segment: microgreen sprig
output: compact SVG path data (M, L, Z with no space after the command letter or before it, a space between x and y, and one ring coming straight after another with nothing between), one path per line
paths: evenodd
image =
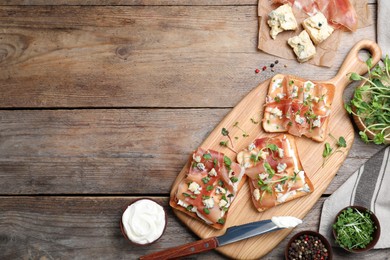
M339 139L337 139L331 134L328 135L336 142L336 149L330 147L332 146L327 142L325 143L323 152L322 157L323 155L323 162L322 166L323 168L325 164L332 154L339 152L343 153L344 152L339 149L348 147L347 146L347 144L345 138L342 136L339 137Z
M358 74L353 72L349 74L349 78L354 81L365 80L366 82L364 85L356 89L353 97L350 102L345 104L345 108L349 114L353 114L360 117L366 126L365 130L359 132L361 139L366 142L373 142L376 144L383 144L386 138L390 137L390 72L389 74L390 66L390 60L387 54L383 62L383 66L378 64L373 69L372 64L372 57L365 62L368 68L368 77L363 77ZM373 140L369 140L367 133L368 130L373 132L375 135Z

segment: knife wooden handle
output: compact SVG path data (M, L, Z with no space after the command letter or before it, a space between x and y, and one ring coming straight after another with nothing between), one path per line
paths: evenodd
M214 249L218 246L218 242L215 236L210 238L204 239L176 247L171 248L158 252L143 256L140 257L140 260L159 260L170 259L195 254Z

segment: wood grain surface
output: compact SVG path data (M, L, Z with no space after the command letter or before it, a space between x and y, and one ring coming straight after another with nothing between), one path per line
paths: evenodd
M0 247L0 259L135 259L143 255L197 240L198 236L182 224L167 205L170 188L185 163L189 153L200 144L241 99L262 82L276 73L291 74L316 80L326 80L334 77L351 47L361 39L376 39L375 23L352 34L344 33L333 68L327 69L299 63L293 60L280 60L273 73L269 70L255 75L254 70L271 64L277 58L257 51L257 1L163 0L105 0L101 1L59 0L0 0ZM162 203L168 212L168 228L160 241L148 247L136 247L127 243L120 233L119 224L121 208L133 199L151 196ZM320 199L304 219L305 224L296 229L263 259L281 259L288 237L304 229L317 230L322 204L359 166L378 151L380 147L362 142L355 136L353 146L337 174ZM357 259L388 259L389 250L374 250L361 255L352 255ZM213 251L194 256L188 259L226 259L225 255ZM370 0L368 8L376 21L376 0ZM335 259L350 259L351 255L335 250ZM348 87L343 99L349 99L354 87Z
M334 153L325 164L322 154L324 149L324 143L329 142L333 148L336 144L329 135L322 144L304 137L295 139L300 160L307 175L313 184L314 192L309 195L272 208L260 213L253 207L248 185L244 186L238 194L231 207L223 230L217 230L177 210L174 211L180 219L192 230L203 239L224 234L228 227L261 220L269 219L273 216L293 216L302 219L321 196L336 174L339 168L344 161L352 145L354 138L354 131L352 122L348 119L348 115L344 108L344 103L342 97L344 90L350 81L346 75L351 71L364 75L367 71L367 66L359 59L358 54L361 49L369 49L375 65L381 59L381 50L375 42L364 40L359 42L351 49L336 76L327 82L333 84L335 90L327 132L337 138L343 136L346 141L346 147L342 153ZM236 154L228 149L220 146L219 143L225 139L221 134L221 128L227 128L232 136L240 136L243 130L250 136L246 138L241 138L235 141L234 146L236 152L246 148L254 139L269 136L274 136L275 134L266 133L258 124L254 124L251 118L258 118L262 115L270 80L266 80L253 90L225 117L200 146L205 149L218 150L233 159ZM279 231L241 241L215 249L230 257L236 259L256 259L262 257L282 241L292 230ZM185 177L188 172L189 161L178 176L172 188L171 197L174 198L179 184ZM238 121L240 128L232 126Z

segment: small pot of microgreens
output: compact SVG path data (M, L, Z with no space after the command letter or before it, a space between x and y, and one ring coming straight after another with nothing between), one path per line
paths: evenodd
M374 68L372 65L372 60L371 58L366 61L368 68L368 77L363 77L356 73L350 73L350 79L356 81L364 80L363 82L355 91L352 100L344 105L348 113L352 114L355 122L360 131L359 134L362 140L366 142L372 142L376 144L390 144L390 60L387 54L386 57L381 64L377 64Z
M347 251L354 253L358 253L367 251L373 248L378 241L380 236L380 225L378 220L374 213L363 207L359 206L348 206L339 212L336 217L333 226L333 234L337 244Z

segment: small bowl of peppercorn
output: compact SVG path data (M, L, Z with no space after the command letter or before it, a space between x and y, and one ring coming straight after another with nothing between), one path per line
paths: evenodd
M336 216L333 226L333 235L337 244L346 251L353 253L359 253L367 251L373 248L378 241L380 236L381 230L379 221L373 212L364 207L358 206L348 206L341 210Z
M286 248L285 253L285 259L288 260L308 259L319 260L332 260L332 249L330 244L324 236L319 233L314 231L307 230L298 233L293 236L289 241Z

